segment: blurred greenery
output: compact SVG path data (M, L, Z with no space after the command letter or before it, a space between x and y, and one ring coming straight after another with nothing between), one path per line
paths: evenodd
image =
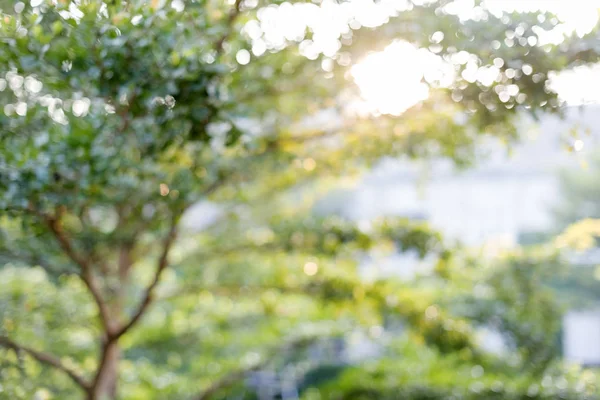
M479 363L470 363L458 356L441 354L406 338L401 338L392 345L389 355L380 360L345 370L334 383L321 388L321 398L336 399L391 399L428 400L456 398L465 399L572 399L593 398L596 394L596 387L588 384L595 379L593 374L581 375L578 370L564 371L550 370L541 381L532 380L530 376L517 372L509 366L483 360ZM303 398L314 398L307 389Z
M576 309L587 309L597 307L600 302L600 274L597 249L600 242L600 210L598 202L597 178L600 177L600 153L596 148L583 157L581 165L562 169L558 174L559 188L559 193L554 212L556 231L560 232L553 241L563 254L565 266L562 271L551 279L551 283L564 304L568 307Z
M585 219L596 219L600 218L600 207L598 187L597 183L600 176L600 151L594 148L582 161L582 165L576 167L564 168L559 172L559 181L560 187L559 197L554 211L557 228L563 230L570 225Z
M0 397L8 399L131 399L240 398L254 393L245 382L254 370L295 368L300 376L332 362L311 357L313 347L362 332L383 345L383 358L349 365L316 375L332 378L300 389L302 398L557 398L593 398L598 384L594 375L569 373L555 358L556 321L561 312L539 279L555 265L551 254L513 255L489 265L450 248L439 234L422 222L401 218L377 221L366 227L335 217L316 216L311 209L324 189L331 189L341 177L356 176L386 156L410 158L448 157L463 167L470 164L480 139L492 135L506 141L518 139L512 120L521 113L560 112L557 96L547 87L549 73L598 59L598 29L582 37L566 37L564 44L536 46L520 40L506 40L507 31L521 39L555 27L559 22L550 15L533 13L465 20L444 10L449 1L415 2L376 28L348 27L337 51L306 56L302 49L320 36L307 25L302 36L269 43L262 54L249 53L258 37L247 28L259 24L266 9L294 7L304 2L223 1L53 1L33 0L29 4L4 2L0 31L1 98L0 135L0 260ZM350 75L352 63L400 38L449 61L455 73L448 86L429 82L430 97L400 115L350 114L346 106L361 95ZM361 255L371 251L413 251L436 260L433 273L421 272L414 281L361 279L356 267ZM508 334L509 356L491 356L478 345L475 332L484 325ZM203 229L184 227L191 206L208 201L219 206L219 216ZM471 78L463 71L474 66L483 70L497 69L493 83ZM314 123L324 110L344 119L340 125ZM518 95L500 95L508 85L518 85ZM469 63L452 62L460 51L467 52Z

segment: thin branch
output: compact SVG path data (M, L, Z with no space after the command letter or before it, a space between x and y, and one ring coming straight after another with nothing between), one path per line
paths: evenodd
M224 43L231 35L232 31L232 27L235 21L240 13L241 9L242 0L236 0L227 18L226 24L227 26L227 31L219 38L215 44L215 49L218 55L223 51L223 47Z
M283 143L289 142L298 143L302 143L309 142L315 140L333 137L340 134L340 130L336 129L334 130L328 130L320 131L316 133L312 134L292 136L284 137L280 139Z
M270 351L262 360L247 367L236 370L216 381L194 399L195 400L208 400L219 391L227 388L244 378L247 374L265 367L275 358L283 352L292 350L296 350L306 346L313 342L318 337L301 337L286 343Z
M202 197L206 197L213 193L218 189L228 182L228 179L222 178L215 181L206 187L201 193Z
M114 341L123 335L136 324L146 311L153 299L154 291L160 280L161 275L168 265L168 255L177 235L177 215L174 215L172 219L169 231L162 244L162 251L158 261L156 270L152 281L146 290L142 300L137 310L127 323L109 337L109 341Z
M212 261L215 259L222 259L228 256L235 255L241 253L248 255L251 251L262 252L268 251L271 252L284 249L283 245L278 246L276 243L270 243L263 245L259 245L252 243L243 243L238 245L229 247L217 248L213 251L205 253L199 253L194 257L199 259L204 263Z
M0 249L0 260L6 259L10 262L19 262L28 266L40 266L46 271L52 274L58 274L62 273L69 274L76 274L78 271L71 269L62 269L50 263L46 260L41 257L32 254L18 253L13 250L9 249Z
M214 50L216 54L216 60L222 55L224 48L224 43L228 40L232 33L234 23L241 11L242 0L236 0L235 3L229 13L225 22L225 26L226 30L221 37L219 37L214 44ZM209 110L208 114L196 129L204 131L213 119L218 113L218 109L210 104L210 101L208 104ZM198 160L196 159L192 167L192 170L196 170Z
M16 211L33 214L43 221L57 240L62 250L80 269L80 277L83 281L92 295L96 303L99 310L101 320L104 327L109 330L109 316L108 309L94 278L89 260L81 256L76 252L67 236L61 227L59 218L44 213L36 209L30 203L29 207L14 209Z
M248 285L232 283L228 285L185 285L179 288L174 292L160 297L159 300L171 300L182 297L192 295L196 295L200 292L205 291L218 295L231 296L238 294L256 295L256 291L266 291L270 290L294 294L298 294L311 295L311 288L302 285L292 286L260 285Z
M69 239L63 231L59 221L57 218L46 215L42 215L48 227L55 237L66 255L80 267L81 271L80 277L83 281L92 295L97 305L102 323L106 330L110 332L110 318L107 306L96 283L91 266L88 260L77 253L73 247Z
M7 337L3 336L0 336L0 346L12 349L16 352L22 351L28 354L33 358L41 363L48 365L66 374L82 389L86 392L89 392L91 385L87 380L76 372L66 366L55 356L26 347L18 344Z
M156 270L152 281L146 290L142 300L137 310L128 322L116 331L107 331L107 335L104 339L103 345L97 372L91 388L95 388L100 380L108 359L110 350L117 340L131 329L141 318L144 314L152 301L153 293L160 280L161 275L168 265L168 256L171 248L176 238L176 234L177 222L179 214L175 214L172 219L169 231L162 244L162 251L158 261Z

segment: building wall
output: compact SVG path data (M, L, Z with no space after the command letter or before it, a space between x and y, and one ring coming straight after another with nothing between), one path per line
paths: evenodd
M422 215L448 237L475 246L498 240L510 244L515 244L519 233L544 230L552 226L552 208L558 201L560 194L556 176L559 169L566 167L577 168L589 152L600 147L600 106L566 109L566 120L551 115L543 118L539 124L524 120L520 125L522 141L510 149L496 141L489 140L482 144L475 167L462 171L456 170L448 160L434 160L427 163L416 164L405 160L386 160L367 175L357 187L339 193L333 202L339 204L339 212L355 220L366 220L381 216L404 215Z
M563 347L565 359L571 362L591 366L600 366L600 310L588 310L586 311L572 311L566 314L563 321Z
M557 196L558 189L555 177L551 174L520 175L489 176L458 175L436 178L419 187L415 182L403 182L387 187L366 185L352 201L352 209L357 210L350 215L356 219L368 219L385 215L423 215L433 227L443 232L447 238L459 240L465 244L475 246L498 240L515 245L519 232L544 230L551 227L551 219L550 210Z

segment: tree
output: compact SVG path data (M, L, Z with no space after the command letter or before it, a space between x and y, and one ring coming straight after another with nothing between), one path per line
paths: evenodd
M554 211L554 218L558 229L561 231L570 225L588 218L600 218L600 205L598 202L598 188L596 184L600 167L600 152L594 151L587 158L585 168L580 167L560 170L558 178L559 184L560 197Z
M530 44L525 38L553 28L557 20L532 14L496 16L485 12L481 18L463 21L447 9L447 2L408 4L409 10L393 14L388 23L376 28L348 29L344 46L334 54L302 55L300 49L318 37L307 27L305 37L265 43L266 52L254 58L248 50L256 36L248 29L266 9L302 6L237 0L232 4L208 1L115 1L111 2L73 1L19 3L3 15L1 30L2 99L4 115L0 120L0 178L2 218L2 258L14 267L34 267L28 271L4 266L2 292L3 323L0 344L7 349L7 378L18 376L29 383L12 387L14 398L29 396L40 384L63 397L74 397L77 389L89 399L116 398L118 383L123 398L199 396L204 399L263 363L258 353L252 353L239 370L240 355L253 347L292 336L282 349L295 348L307 340L381 318L382 305L396 292L381 283L361 283L353 268L356 251L387 243L441 253L438 235L410 221L383 222L367 233L343 221L310 217L307 204L289 199L309 200L316 181L354 173L385 155L420 157L443 155L467 164L480 133L514 138L511 118L521 111L536 112L557 110L557 98L545 85L549 73L580 62L597 61L595 50L596 30L583 38L571 37L559 46ZM355 60L395 39L404 39L445 58L456 72L452 83L443 86L432 80L430 98L399 116L345 116L343 127L312 129L304 123L324 108L343 113L347 97L357 93L348 79L349 59ZM186 209L206 198L223 205L221 220L198 234L181 234L180 222ZM418 325L426 305L408 302L402 307L390 307ZM468 346L468 339L453 334L442 341L451 348ZM496 75L492 82L468 75L473 68ZM470 61L463 65L457 52L466 51ZM508 95L507 85L518 85L518 94ZM230 297L244 310L235 315ZM505 40L507 31L515 32L518 40ZM322 330L304 332L319 321ZM174 375L173 370L185 371L186 377ZM197 352L190 349L198 343L204 346Z
M599 222L600 214L600 205L598 201L598 188L597 181L600 168L600 153L595 149L586 155L584 162L581 166L562 169L558 174L559 194L553 213L556 235L553 242L565 255L570 266L552 282L557 292L569 307L586 308L598 303L598 274L594 258L594 251L599 242L600 230Z

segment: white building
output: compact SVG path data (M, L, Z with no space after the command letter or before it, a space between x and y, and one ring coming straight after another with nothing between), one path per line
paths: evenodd
M447 161L437 161L418 165L404 161L388 160L382 163L363 179L358 187L345 190L342 196L344 207L337 211L352 219L361 220L386 215L418 215L426 219L449 238L458 240L468 245L477 246L497 241L507 245L515 244L522 233L549 229L552 225L551 209L558 199L557 169L568 166L576 168L590 150L600 146L600 106L567 109L567 118L562 120L556 116L544 117L538 126L530 122L522 124L521 130L525 131L523 140L514 146L510 155L508 148L498 143L489 143L475 167L459 172ZM578 137L570 136L577 131Z
M600 365L600 310L596 309L595 310L573 311L566 314L563 320L563 351L567 360L575 363L592 366L596 366Z

